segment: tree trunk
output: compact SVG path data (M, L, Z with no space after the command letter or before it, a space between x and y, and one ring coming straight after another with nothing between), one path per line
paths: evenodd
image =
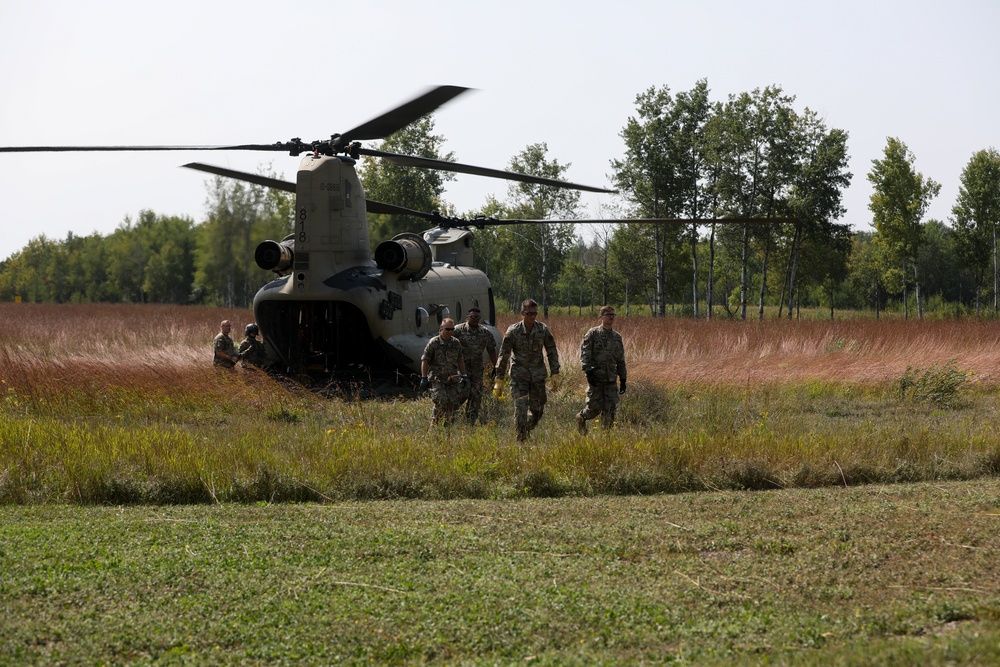
M712 222L709 240L709 264L707 280L706 299L706 319L709 320L712 318L713 309L714 273L714 252L715 224Z
M748 295L749 287L748 283L749 277L748 265L749 259L749 226L744 225L743 242L742 246L741 267L740 292L740 320L746 320Z
M994 296L994 309L995 313L1000 312L1000 263L998 260L997 223L992 224L993 238L993 250Z
M770 236L768 235L765 241L765 249L762 270L761 289L760 287L759 297L758 320L764 320L764 305L766 289L767 272L768 266L770 246Z
M692 222L691 245L692 258L693 280L692 292L693 298L693 318L698 320L699 316L698 274L697 239L697 225Z

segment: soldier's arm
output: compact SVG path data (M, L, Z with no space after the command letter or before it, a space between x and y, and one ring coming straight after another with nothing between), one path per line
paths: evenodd
M546 329L545 342L546 353L550 370L550 374L554 375L559 373L560 365L556 343L554 337L549 329Z
M509 335L505 335L502 340L499 356L496 366L496 374L500 379L506 375L508 365L511 353L513 338Z
M626 381L627 377L627 371L626 366L623 340L619 334L619 341L621 345L617 361L617 374L622 381Z
M580 355L581 367L585 372L591 368L592 360L592 344L593 338L589 330L584 336L581 343Z

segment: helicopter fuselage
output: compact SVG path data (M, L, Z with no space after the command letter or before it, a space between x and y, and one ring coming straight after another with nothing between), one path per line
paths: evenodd
M373 258L370 250L365 197L351 157L310 155L303 159L297 176L295 231L279 243L271 240L258 246L257 263L281 276L262 287L254 299L254 312L274 367L285 373L328 377L334 380L366 382L391 375L419 373L422 351L445 317L461 319L473 305L481 309L487 327L499 342L492 290L486 274L472 266L472 232L463 228L433 228L422 235L402 234L379 245Z

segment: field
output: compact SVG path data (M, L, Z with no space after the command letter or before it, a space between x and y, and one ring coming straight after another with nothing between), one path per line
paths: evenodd
M358 401L325 399L249 371L221 375L210 368L211 340L224 316L241 332L250 312L209 308L0 304L0 618L0 664L86 664L577 663L992 663L1000 659L1000 588L998 577L1000 474L1000 325L991 322L870 320L731 322L621 318L630 367L629 385L614 430L577 435L571 417L582 405L585 383L577 361L580 335L597 318L561 316L548 320L560 344L565 382L551 397L542 424L524 447L514 441L510 401L487 400L487 425L430 430L430 400Z

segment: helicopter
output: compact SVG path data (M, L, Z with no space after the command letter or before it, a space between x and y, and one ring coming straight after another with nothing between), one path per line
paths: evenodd
M50 146L0 147L0 152L93 151L277 151L301 158L295 182L199 163L187 163L184 167L295 194L293 233L280 240L263 240L255 250L256 265L276 275L254 295L253 314L263 336L270 371L328 387L365 386L365 393L376 395L413 389L424 347L446 317L461 320L471 307L480 308L484 325L500 344L494 295L488 276L474 266L473 228L491 225L514 224L667 222L688 224L702 222L688 219L566 220L461 219L366 199L356 165L361 156L385 159L399 165L475 175L555 187L610 194L613 190L560 180L366 148L360 142L386 138L471 89L458 86L438 86L348 131L320 141L304 142L298 137L285 142L220 146ZM404 214L434 225L421 234L404 232L380 243L371 252L367 214ZM748 219L726 219L703 222L756 222Z

